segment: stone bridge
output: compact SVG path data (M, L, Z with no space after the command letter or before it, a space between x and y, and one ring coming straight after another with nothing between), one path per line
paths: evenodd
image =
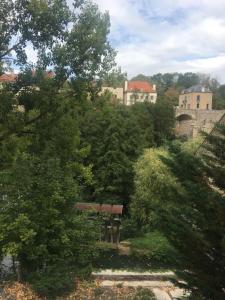
M221 120L221 119L225 114L225 110L208 110L192 109L176 108L175 114L176 120L176 133L178 136L182 136L195 137L200 133L200 131L210 132L213 128L215 123Z

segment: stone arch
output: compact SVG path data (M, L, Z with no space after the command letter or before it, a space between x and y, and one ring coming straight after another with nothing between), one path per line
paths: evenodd
M180 122L183 121L193 120L193 117L191 115L187 114L183 114L185 113L178 115L176 118L176 120Z
M191 137L193 134L193 127L194 123L192 122L195 122L193 116L187 113L182 113L177 116L176 117L176 132L178 136L184 136Z

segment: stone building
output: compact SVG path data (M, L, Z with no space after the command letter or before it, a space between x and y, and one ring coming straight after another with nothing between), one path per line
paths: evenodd
M212 93L209 89L205 87L200 85L196 85L182 91L179 97L179 107L177 107L175 112L176 118L176 133L178 136L195 137L199 135L203 131L208 133L212 131L216 122L220 122L221 118L225 115L225 110L212 110Z
M179 97L179 108L188 109L196 109L211 110L212 108L212 92L207 88L201 85L196 85L184 90L181 93Z
M176 133L178 136L195 137L199 135L201 131L210 133L212 129L213 129L216 122L220 122L221 118L225 115L225 110L209 110L189 109L177 108L176 111Z

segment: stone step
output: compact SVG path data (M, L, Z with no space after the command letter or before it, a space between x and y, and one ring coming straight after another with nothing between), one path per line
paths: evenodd
M97 272L93 272L92 274L95 279L103 280L122 281L166 281L172 278L176 278L174 272L134 272L118 270L104 270Z
M135 287L156 288L169 287L173 287L173 284L169 281L155 281L151 280L151 281L146 280L136 281L120 281L108 280L104 280L100 282L100 286L105 287L109 287L116 286L120 285L124 287Z

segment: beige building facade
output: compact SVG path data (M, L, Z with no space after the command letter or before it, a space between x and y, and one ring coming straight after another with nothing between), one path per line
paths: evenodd
M107 91L111 93L112 93L114 100L117 99L123 104L128 106L138 102L145 102L156 103L157 97L156 85L152 85L148 82L142 81L125 81L124 87L123 88L103 87L100 93L101 96L103 94Z
M193 109L208 110L212 110L212 92L208 89L205 87L200 85L196 85L188 89L183 90L180 95L179 98L179 108L184 109Z
M142 81L129 81L131 82L126 81L125 83L124 92L124 104L129 106L137 102L145 102L156 103L157 98L156 85L151 85L150 83Z
M124 88L120 88L106 87L102 87L101 90L100 95L101 95L107 92L107 91L111 93L112 94L114 99L116 100L117 99L121 102L123 103L124 92Z

